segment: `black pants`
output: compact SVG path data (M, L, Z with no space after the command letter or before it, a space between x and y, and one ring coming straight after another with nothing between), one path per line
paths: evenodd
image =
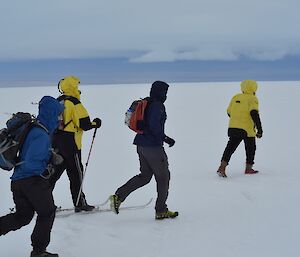
M60 165L55 166L55 171L53 175L49 179L52 189L54 189L56 183L59 179L65 170L67 171L67 174L70 181L70 188L72 199L74 206L76 206L76 204L83 178L83 166L81 160L81 153L82 152L78 151L72 155L70 155L66 158L64 155L64 162ZM85 198L85 196L83 192L81 192L78 204L77 206L82 206L87 204Z
M139 157L140 165L140 173L132 178L125 184L118 189L116 193L120 198L121 201L124 201L129 194L139 188L149 183L154 175L156 181L157 187L157 198L155 208L156 212L165 212L167 209L166 201L168 196L169 187L170 173L168 166L168 160L167 156L163 147L145 147L137 146L137 152Z
M241 142L242 141L244 141L246 156L246 163L249 164L254 164L254 160L256 148L256 142L255 137L243 137L235 136L231 136L230 135L229 140L225 149L222 157L222 161L226 161L228 164L230 160L232 155L235 151Z
M11 190L13 194L13 198L17 212L0 217L0 235L3 235L11 231L17 230L30 223L33 218L35 212L37 213L37 217L35 226L31 236L33 250L38 252L45 251L50 241L50 235L54 220L56 207L53 200L52 191L47 180L40 177L33 177L11 182Z
M56 183L66 169L67 173L70 182L70 189L74 206L76 206L76 204L83 178L83 167L81 157L81 151L77 149L74 139L74 133L68 132L59 132L54 135L52 144L55 149L57 149L59 154L61 154L65 161L60 165L55 166L55 172L49 179L52 189L54 189ZM82 191L79 198L78 206L82 206L87 204L85 199L85 195Z

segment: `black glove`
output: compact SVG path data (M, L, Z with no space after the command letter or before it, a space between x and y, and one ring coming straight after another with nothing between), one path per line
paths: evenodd
M55 151L57 150L51 149L52 155L50 162L50 163L54 165L58 165L62 164L64 160L62 156Z
M55 171L54 167L52 163L49 163L46 167L46 168L42 174L40 176L45 179L48 179L52 176L51 175L55 173Z
M102 123L102 122L100 118L96 118L92 121L97 124L93 126L97 127L95 128L100 128Z
M165 136L164 141L166 143L170 146L168 147L172 147L175 143L175 140L167 136Z
M258 138L262 138L263 134L263 131L262 130L258 130L256 134L257 139Z

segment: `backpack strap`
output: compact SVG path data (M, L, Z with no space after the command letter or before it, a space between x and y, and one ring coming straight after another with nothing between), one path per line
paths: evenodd
M39 127L46 131L47 134L49 134L49 132L47 128L36 119L34 118L27 126L21 138L20 138L17 150L16 162L16 166L22 164L19 161L20 156L19 156L21 151L26 138L32 128L35 126Z
M71 120L65 124L64 127L65 128L73 121Z
M79 100L74 97L65 95L62 95L58 97L57 100L62 103L63 102L65 102L67 100L71 101L74 104L78 104L76 103L81 102ZM64 130L67 126L73 122L72 119L66 123L63 124L63 129L60 130Z
M48 134L49 134L49 130L42 124L37 120L34 120L30 126L30 127L29 131L33 126L41 127L40 128L44 129L47 133Z

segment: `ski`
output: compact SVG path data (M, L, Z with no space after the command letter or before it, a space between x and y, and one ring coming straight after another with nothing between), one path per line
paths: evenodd
M83 215L96 213L103 212L112 212L112 209L109 207L104 207L104 206L108 201L108 200L103 203L94 206L96 207L91 211L87 211L75 212L74 207L72 208L66 208L58 207L56 211L56 217L67 217L73 215ZM144 204L138 205L128 206L120 207L120 211L125 210L135 210L142 209L148 207L151 203L153 199L152 197L149 201Z

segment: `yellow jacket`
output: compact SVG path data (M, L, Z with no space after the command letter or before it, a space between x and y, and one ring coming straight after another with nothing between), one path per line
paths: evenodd
M80 101L80 92L78 88L78 84L81 83L79 79L73 76L68 76L70 77L66 77L60 81L58 86L63 95L57 99L64 102L64 106L65 108L63 114L63 127L60 128L61 130L74 133L74 139L77 146L78 150L80 150L82 146L82 138L83 132L90 129L95 128L96 123L90 121L89 115L87 111Z
M256 82L252 80L245 80L241 82L241 89L242 93L236 95L232 98L228 107L227 112L230 117L229 128L235 128L242 129L246 131L248 137L255 137L256 133L256 130L254 122L250 114L251 110L255 110L259 111L259 105L257 97L255 95L258 86Z

